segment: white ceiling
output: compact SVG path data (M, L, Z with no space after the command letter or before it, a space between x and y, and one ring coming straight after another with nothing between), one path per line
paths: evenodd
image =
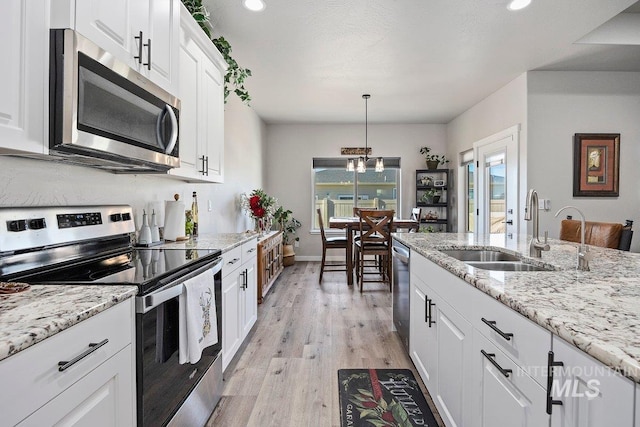
M234 57L241 66L251 69L253 74L245 84L252 97L251 106L266 123L361 123L364 119L363 93L370 93L368 121L378 123L446 123L527 70L597 70L640 71L640 24L633 43L628 45L611 45L594 35L597 44L574 43L621 12L640 12L640 2L634 5L635 0L533 0L529 8L516 12L507 11L506 0L266 0L267 8L261 13L251 12L242 7L241 0L203 0L211 15L215 35L223 35L232 45Z

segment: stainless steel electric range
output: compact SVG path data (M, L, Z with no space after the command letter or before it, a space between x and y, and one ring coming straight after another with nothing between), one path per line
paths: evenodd
M104 286L130 284L139 287L136 299L136 346L137 418L139 426L183 425L196 426L205 424L220 398L222 385L221 345L222 341L221 273L222 261L220 250L172 249L134 247L131 242L135 228L132 207L124 205L100 206L0 208L0 281L17 281L33 284L84 285ZM214 283L218 332L218 344L205 349L199 362L195 364L178 364L178 321L179 299L185 281L208 270Z

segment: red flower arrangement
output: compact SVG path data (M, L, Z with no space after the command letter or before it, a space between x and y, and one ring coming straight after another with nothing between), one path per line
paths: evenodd
M275 210L276 199L268 195L261 189L255 189L248 195L244 195L243 202L244 208L248 211L252 218L259 219L267 217L272 218Z

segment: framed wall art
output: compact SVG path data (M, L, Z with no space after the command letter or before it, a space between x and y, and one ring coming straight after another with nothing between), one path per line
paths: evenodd
M619 165L620 157L619 152L620 134L593 134L575 133L574 138L574 164L573 197L619 197Z

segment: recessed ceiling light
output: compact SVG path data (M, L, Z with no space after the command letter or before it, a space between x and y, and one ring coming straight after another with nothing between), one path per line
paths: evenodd
M522 9L528 6L531 2L531 0L513 0L508 4L508 9L513 11Z
M243 0L242 2L244 7L252 11L258 12L264 10L266 6L265 2L262 0Z

